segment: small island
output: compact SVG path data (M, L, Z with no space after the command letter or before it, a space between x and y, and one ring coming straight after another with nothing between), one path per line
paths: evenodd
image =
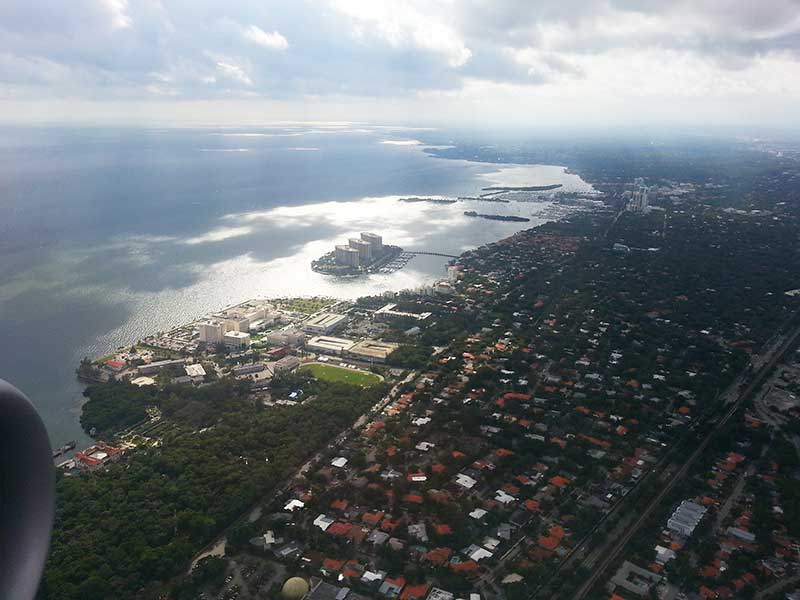
M493 192L489 194L484 194L480 196L462 196L458 198L459 200L482 201L486 202L505 203L510 203L510 200L501 198L493 197L496 195L503 192Z
M563 187L563 184L549 184L551 185L535 186L491 186L482 188L483 191L490 192L508 192L521 191L538 192L555 190Z
M469 217L473 217L499 221L518 222L529 222L531 219L524 217L505 215L487 214L478 213L475 211L465 211L464 215Z
M412 203L425 202L437 204L452 204L458 201L454 199L441 198L419 197L407 197L405 198L399 198L399 201L403 202Z
M319 273L341 277L353 277L378 272L386 273L395 271L403 267L410 257L405 255L402 247L383 244L382 237L373 233L362 232L359 238L350 238L346 244L336 245L333 251L327 253L311 263L312 270Z

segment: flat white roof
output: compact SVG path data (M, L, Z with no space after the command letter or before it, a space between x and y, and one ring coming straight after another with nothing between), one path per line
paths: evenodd
M288 511L292 512L296 509L305 507L304 502L297 499L292 499L285 505L284 510L288 510Z
M334 313L322 313L311 318L304 324L307 326L328 327L337 323L345 319L345 315Z
M325 531L334 523L334 519L329 517L324 514L321 514L314 520L313 525L314 525Z
M225 337L236 338L241 339L250 337L250 333L235 331L231 331L224 334Z
M185 366L185 371L188 376L193 377L202 377L206 375L206 372L201 364L191 364Z
M314 347L339 351L343 351L347 350L353 346L354 342L348 339L325 336L316 336L307 341L307 347Z

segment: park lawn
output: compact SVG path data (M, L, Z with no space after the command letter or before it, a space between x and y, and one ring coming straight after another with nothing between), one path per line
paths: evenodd
M322 309L335 303L335 300L323 297L315 297L313 298L295 298L284 300L282 301L282 305L287 309L292 311L310 314L314 313Z
M300 367L300 372L308 372L317 379L334 382L339 382L366 387L380 383L380 377L372 373L344 368L332 365L318 364L310 364Z

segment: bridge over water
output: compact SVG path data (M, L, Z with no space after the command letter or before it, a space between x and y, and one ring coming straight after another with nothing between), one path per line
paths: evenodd
M441 257L452 258L458 258L458 255L453 255L442 253L423 251L406 250L404 253L411 255L437 256Z

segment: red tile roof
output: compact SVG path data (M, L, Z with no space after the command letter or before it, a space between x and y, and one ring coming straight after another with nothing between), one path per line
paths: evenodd
M406 586L400 596L400 600L422 600L426 598L431 586L430 584L424 583L423 584L411 585Z

